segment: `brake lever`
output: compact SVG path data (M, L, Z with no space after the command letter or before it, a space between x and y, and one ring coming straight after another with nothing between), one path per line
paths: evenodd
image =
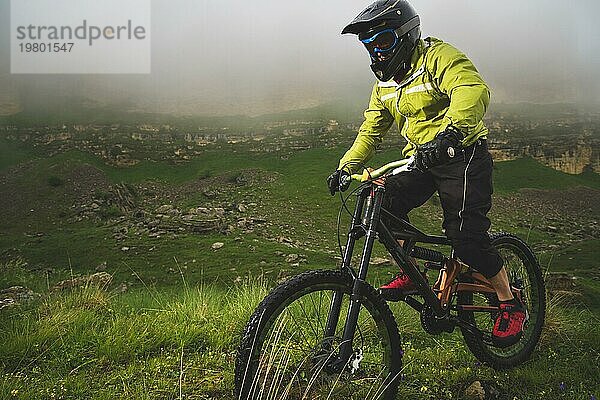
M351 175L342 175L340 180L338 188L340 192L343 190L340 190L344 187L346 187L350 185L352 179Z

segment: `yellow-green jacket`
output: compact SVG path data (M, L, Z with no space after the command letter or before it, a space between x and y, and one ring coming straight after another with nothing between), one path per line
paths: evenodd
M490 90L472 63L464 54L451 45L435 38L429 38L419 41L411 59L411 68L402 82L376 82L373 88L368 108L364 113L365 119L352 146L340 160L339 167L355 172L370 158L395 120L401 133L408 143L402 151L404 157L412 156L417 146L433 140L437 134L452 125L462 131L465 136L462 144L467 147L478 139L487 135L488 131L482 121L490 99Z

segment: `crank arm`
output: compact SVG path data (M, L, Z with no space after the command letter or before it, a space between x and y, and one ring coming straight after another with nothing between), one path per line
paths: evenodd
M475 326L459 318L455 317L451 317L450 320L462 329L464 329L478 338L484 343L488 345L493 345L492 338L490 334L485 333L480 330Z

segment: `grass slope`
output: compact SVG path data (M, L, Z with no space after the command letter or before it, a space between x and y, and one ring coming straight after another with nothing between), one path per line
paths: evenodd
M339 201L328 196L324 181L342 150L318 149L294 153L285 160L281 154L226 153L209 151L185 165L147 162L125 169L110 167L86 153L71 152L33 160L29 166L9 177L11 191L1 195L15 197L9 213L4 210L0 241L3 259L15 253L27 261L0 264L0 287L21 284L44 294L42 300L0 313L0 363L4 375L0 379L0 398L107 398L175 399L182 394L187 398L231 398L233 357L238 336L253 308L277 279L310 268L330 268L336 264L335 222ZM585 273L578 284L587 301L568 305L563 298L554 301L544 341L531 362L509 372L499 373L475 363L458 334L431 337L422 333L414 313L401 306L394 306L406 350L406 380L401 388L402 398L429 399L461 398L466 385L475 380L495 383L505 399L569 398L587 399L600 393L598 310L600 287L595 276L598 240L589 240L547 255L543 262L554 270L569 270ZM269 219L270 225L254 233L167 236L163 238L130 237L121 243L112 238L113 227L103 222L70 222L64 218L78 190L94 190L87 187L77 188L71 174L82 167L92 166L108 184L124 182L134 184L155 182L174 189L212 176L228 182L243 170L256 169L277 175L275 181L231 188L215 202L257 202L251 212ZM528 159L496 163L495 177L496 193L505 197L524 187L550 189L583 186L600 190L599 176L591 174L572 176L555 171ZM53 283L77 274L91 273L104 260L116 284L123 282L131 289L125 294L89 289L63 294L45 294ZM499 220L496 228L514 231L536 243L549 243L568 238L517 224L508 217ZM413 221L428 232L440 231L434 201L412 215ZM2 166L5 170L31 157L27 152L1 146ZM208 200L200 191L180 200L180 207L204 205ZM293 268L281 254L302 253L309 262ZM371 164L377 166L398 156L394 151L377 154ZM373 269L375 286L396 268ZM295 247L271 239L281 235L303 243ZM215 251L210 245L218 240L226 245ZM258 282L245 276L261 277ZM384 254L379 247L374 255Z
M144 289L118 295L91 287L65 294L50 295L29 306L0 313L0 365L4 374L0 377L0 398L38 399L43 398L70 399L178 399L183 397L193 399L232 399L233 363L240 333L253 308L267 292L267 286L263 280L246 280L228 290L211 285L187 286L184 274L179 287L170 290ZM406 306L392 305L403 340L405 366L399 399L450 399L463 398L465 386L476 380L493 385L502 399L588 399L600 393L598 342L600 338L598 317L583 309L566 311L559 297L550 304L548 322L542 342L530 361L518 368L504 372L495 371L476 362L457 333L432 337L423 333L413 311Z
M31 158L31 153L26 149L11 141L5 140L4 138L0 138L0 172L10 167L18 164Z
M504 193L518 190L523 188L546 189L563 189L578 186L584 186L596 189L600 189L600 175L591 172L587 172L577 175L567 174L542 165L530 157L516 160L501 162L496 162L494 169L494 189Z
M105 260L118 279L131 281L134 271L150 282L160 284L177 283L177 263L192 271L192 281L199 279L201 269L207 279L217 279L227 270L235 277L261 270L276 276L285 265L275 252L293 252L288 247L251 235L243 240L214 235L201 236L191 235L155 241L144 237L133 237L122 243L111 238L113 227L89 222L74 223L64 220L71 204L77 201L72 192L96 189L84 187L79 188L71 173L82 166L92 165L108 184L122 182L132 183L159 182L174 187L213 176L226 180L243 170L251 168L277 173L275 182L248 188L238 188L227 193L218 201L258 202L257 211L277 222L270 230L271 237L282 235L306 242L310 267L325 267L335 264L330 254L324 254L323 250L335 250L337 246L335 224L339 201L330 197L325 188L324 178L330 170L332 161L342 151L318 149L296 153L284 161L279 154L264 154L259 157L248 152L230 152L224 157L222 152L207 152L186 165L146 162L130 168L117 168L106 165L93 156L75 151L37 160L13 181L12 193L4 193L5 198L12 198L14 208L2 208L3 227L0 231L0 248L19 250L35 269L51 268L57 272L50 279L59 280L72 273L86 273ZM597 175L589 174L574 176L555 171L530 159L496 163L495 186L498 195L507 195L523 187L534 187L540 189L565 188L581 185L596 189L600 188ZM525 236L534 244L561 239L546 232L515 225L510 215L499 215L494 224L495 230L507 230ZM439 233L440 223L436 205L432 203L424 210L414 211L413 222L428 232ZM571 269L574 264L567 261L574 256L561 252L542 256L543 264L553 263L552 270ZM593 250L596 243L584 244L586 251L574 251L575 255L588 254L588 260L582 260L589 270L597 267ZM207 200L200 191L181 200L181 207L192 207L205 204ZM375 166L394 158L395 151L377 154L371 164ZM216 241L226 242L225 250L215 253L209 246ZM63 182L73 181L70 185L52 186L53 179ZM120 251L122 247L130 248L129 252ZM379 249L377 255L385 254Z

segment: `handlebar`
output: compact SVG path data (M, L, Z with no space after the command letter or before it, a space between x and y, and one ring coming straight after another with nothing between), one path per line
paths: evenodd
M414 156L409 158L395 161L388 163L377 169L372 171L368 171L367 169L363 170L362 174L353 174L350 176L351 180L355 180L359 182L363 182L379 178L388 173L388 171L392 170L390 175L395 175L399 173L408 171L413 169Z

